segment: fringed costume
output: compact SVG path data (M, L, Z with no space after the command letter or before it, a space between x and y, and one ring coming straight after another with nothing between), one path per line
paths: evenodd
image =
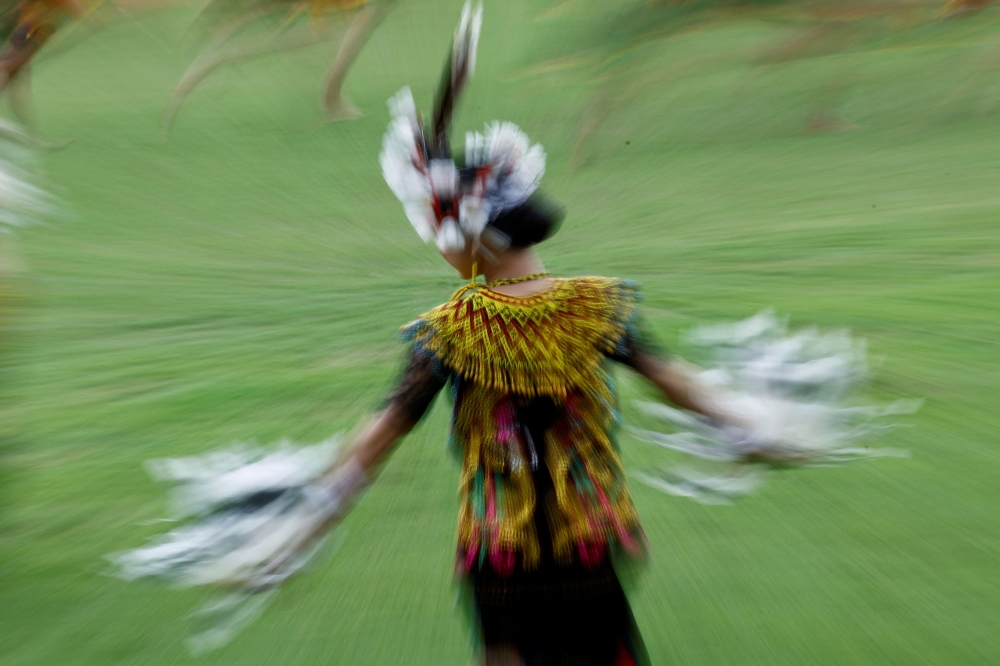
M395 399L417 421L438 391L448 383L454 400L451 443L462 460L457 568L471 582L486 644L515 644L529 664L531 655L547 664L570 649L600 664L635 663L638 644L629 608L611 563L612 554L640 555L645 542L612 435L618 423L615 388L607 367L609 358L628 364L640 347L636 285L622 280L589 277L555 280L549 288L530 297L512 297L475 284L460 288L448 302L403 328L402 337L411 344L411 360Z
M628 363L639 348L637 296L633 283L603 278L554 279L548 287L530 296L514 297L475 283L459 289L449 301L405 327L402 336L412 345L410 365L394 401L414 422L421 417L436 393L448 383L454 400L451 443L461 459L457 568L471 586L485 647L514 647L526 664L637 664L645 661L628 603L611 562L613 554L638 555L645 542L611 433L618 422L614 384L605 364L610 358ZM535 194L547 162L544 151L511 122L491 122L484 133L466 134L463 165L452 158L447 132L457 101L474 70L482 12L466 4L431 120L426 127L407 88L389 100L392 121L384 138L380 162L386 179L418 233L445 253L472 252L487 261L510 248L526 248L550 236L561 215Z

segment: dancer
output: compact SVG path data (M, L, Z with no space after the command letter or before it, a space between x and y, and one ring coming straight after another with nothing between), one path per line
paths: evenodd
M79 17L84 14L83 6L76 0L23 0L7 7L4 11L4 43L0 53L0 93L4 92L21 76L26 77L30 76L30 63L40 49L55 32L60 21L66 18Z
M403 335L410 345L410 362L387 408L361 433L339 463L285 505L247 531L232 527L247 518L233 513L208 532L189 531L118 559L128 576L165 575L191 583L230 582L266 589L298 568L302 553L342 515L396 443L419 421L443 386L450 385L454 400L452 443L462 451L457 568L472 591L482 635L484 664L648 664L613 559L642 556L645 540L613 438L617 417L615 392L605 361L625 363L653 381L673 403L698 412L676 367L650 352L640 333L637 287L626 281L596 277L557 279L546 272L534 247L555 232L561 214L535 193L545 166L545 153L511 123L497 123L466 139L464 168L451 159L447 132L454 107L474 68L481 13L466 7L431 126L422 128L408 88L391 100L393 116L381 157L384 173L414 226L468 282L446 303L406 326ZM187 497L210 495L191 488L204 480L206 466L175 465L173 478L187 481ZM237 477L247 469L242 460L229 472L227 488L217 495L232 498ZM272 457L255 461L257 472L283 466ZM178 469L200 470L198 480ZM258 483L253 494L259 504L263 489Z
M733 391L715 403L687 367L659 356L643 332L635 283L603 277L556 278L546 271L534 247L555 233L561 214L536 191L545 168L545 152L512 123L500 121L466 137L464 165L459 166L451 156L448 133L452 112L473 70L482 12L466 5L430 125L424 127L408 88L389 100L393 119L384 138L381 160L384 175L418 233L468 282L445 303L405 326L401 335L409 345L409 363L389 402L328 471L321 472L333 455L331 444L296 451L287 447L265 454L233 450L196 459L157 463L156 476L180 482L177 496L185 514L200 517L148 546L116 557L124 577L162 576L190 584L232 584L239 589L234 599L214 606L227 609L260 592L268 593L299 569L374 476L389 452L420 420L445 385L453 398L451 444L461 456L456 569L471 594L481 635L483 664L628 666L649 663L615 565L644 555L646 541L613 436L619 420L609 362L625 364L657 386L667 400L734 440L733 460L793 464L797 459L778 443L754 440L754 413L722 411Z
M78 19L84 15L83 5L76 0L22 0L18 2L7 2L0 19L0 29L4 43L0 50L0 95L6 92L13 112L22 125L31 125L31 64L37 54L65 20L72 18ZM0 137L34 149L43 150L59 150L73 143L72 139L65 141L47 141L28 134L23 128L14 123L0 119Z
M22 124L28 124L30 119L31 64L37 54L65 20L84 16L84 6L77 0L21 0L7 3L2 15L2 31L3 45L0 49L0 95L7 91L11 107L15 115ZM16 125L0 119L0 136L35 149L62 149L73 141L51 142L33 137Z

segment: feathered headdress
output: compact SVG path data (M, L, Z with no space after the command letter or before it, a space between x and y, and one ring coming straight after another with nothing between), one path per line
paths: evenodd
M545 154L540 144L531 145L526 135L512 122L495 122L488 125L484 134L472 132L466 134L464 167L457 166L451 155L448 139L449 124L458 99L475 68L476 52L482 21L482 3L474 9L467 1L456 32L451 54L437 98L432 127L428 131L418 114L409 87L403 88L388 103L392 119L384 137L380 161L386 182L403 204L407 217L426 242L434 241L442 251L463 249L468 239L478 245L488 224L503 212L525 204L534 193L545 170ZM502 246L510 240L495 236L493 247Z

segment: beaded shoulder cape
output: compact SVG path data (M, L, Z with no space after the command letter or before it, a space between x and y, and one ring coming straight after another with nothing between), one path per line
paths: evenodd
M462 454L458 551L460 567L466 571L489 560L492 567L502 573L519 566L529 571L539 563L540 549L533 519L536 510L545 510L552 532L552 552L558 561L596 564L612 550L638 551L643 540L637 514L627 491L623 470L611 433L618 421L614 386L605 364L608 357L623 354L630 338L637 336L637 285L628 281L595 277L556 279L548 289L527 297L513 297L472 284L461 288L446 302L403 328L402 337L412 343L415 352L430 358L449 376L455 398L451 440ZM554 409L552 425L545 434L544 460L537 460L530 432L517 422L518 407L536 398L549 398ZM553 482L554 497L537 499L531 473L540 464L546 465Z

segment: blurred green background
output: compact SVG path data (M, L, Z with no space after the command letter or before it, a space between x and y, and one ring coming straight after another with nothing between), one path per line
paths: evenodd
M1000 664L1000 513L998 429L1000 290L1000 134L1000 11L932 21L939 4L488 0L477 76L457 116L456 135L496 118L513 120L548 149L546 190L569 209L562 231L542 248L548 267L559 274L609 274L642 281L651 325L668 348L694 323L742 318L772 305L797 325L852 328L881 364L870 398L925 397L925 407L878 443L911 450L913 457L784 474L738 504L711 508L634 486L653 554L631 598L655 664ZM348 80L347 93L367 116L351 123L323 125L316 97L335 42L221 69L190 97L168 143L157 126L170 91L193 55L183 35L197 7L131 8L65 51L39 61L34 88L40 131L76 143L41 159L64 214L7 239L26 267L14 280L0 421L3 433L0 527L0 660L5 664L188 664L189 617L210 594L109 578L103 557L166 529L145 522L166 514L165 494L142 471L146 459L197 453L236 441L317 441L356 424L383 398L400 366L397 328L448 297L459 281L411 229L377 168L387 97L407 83L427 109L461 6L460 0L404 0L373 36ZM196 659L205 664L463 664L472 658L451 575L458 472L445 449L447 400L402 445L347 523L340 550L283 589L266 613L227 647ZM623 454L630 468L662 462L667 456L623 434ZM648 389L621 373L626 419L639 423L630 402Z

